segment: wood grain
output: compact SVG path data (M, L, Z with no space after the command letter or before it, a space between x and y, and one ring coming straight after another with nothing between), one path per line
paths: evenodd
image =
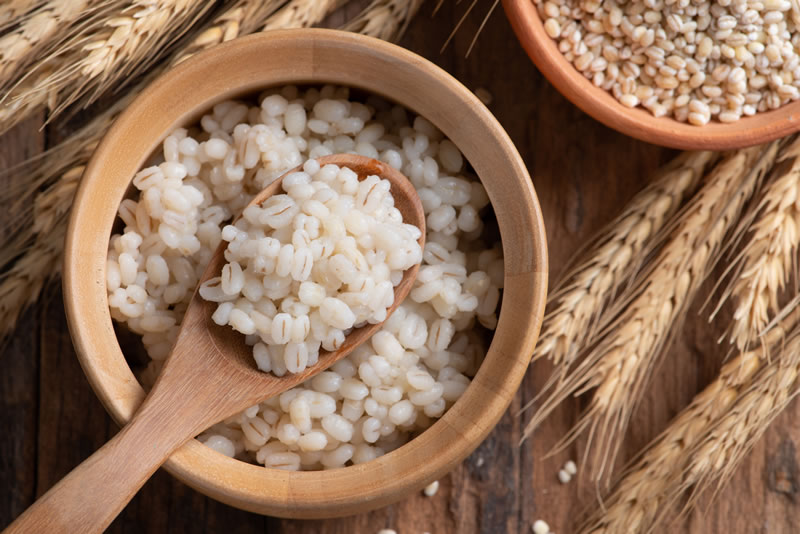
M630 139L597 123L568 102L537 71L515 39L501 11L494 12L469 59L463 56L491 2L480 2L448 48L440 54L445 37L469 3L445 2L437 16L431 16L432 3L428 3L409 28L403 44L447 69L471 89L485 88L494 96L490 108L509 133L527 163L542 205L547 228L553 279L573 252L602 224L611 220L625 202L643 186L650 171L670 157L673 152ZM443 480L439 491L432 499L419 494L377 511L336 520L300 521L267 518L237 510L200 495L162 471L157 472L110 527L110 533L200 532L322 534L376 533L380 528L395 528L399 534L437 533L524 533L535 519L545 518L557 534L569 533L583 508L596 506L594 489L575 483L560 485L555 474L567 458L580 459L581 444L551 458L543 457L575 420L581 401L566 403L533 438L518 449L521 421L514 415L519 406L534 395L547 370L538 365L526 378L514 404L487 440L462 464ZM0 508L0 525L5 525L33 500L37 484L44 490L117 431L89 387L72 350L65 324L60 297L56 291L26 321L3 351L3 373L0 382L0 414L5 432L0 440L0 481L6 489ZM800 439L800 403L795 400L777 420L715 500L705 497L697 511L657 531L682 534L731 533L791 534L800 523L797 468ZM626 434L623 454L628 459L660 432L692 396L712 380L727 351L715 343L723 321L709 327L699 306L695 306ZM8 141L0 139L0 152L8 154ZM33 126L15 136L36 135Z
M3 354L3 371L0 376L0 428L9 430L0 441L0 487L7 488L0 498L0 518L11 518L22 512L35 496L37 459L36 454L38 402L38 357L40 350L36 333L39 322L38 310L30 310L21 317L18 332L5 346L0 346L0 350ZM44 148L44 134L38 130L42 120L40 116L26 120L0 138L0 170L21 162L26 158L38 153ZM8 210L0 210L0 239L6 240L11 231L8 226L16 215ZM0 188L20 187L22 180L13 180L3 177L0 181ZM9 521L0 520L1 525Z

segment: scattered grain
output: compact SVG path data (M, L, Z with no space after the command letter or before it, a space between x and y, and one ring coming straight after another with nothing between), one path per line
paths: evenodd
M544 520L538 519L533 523L532 528L532 532L535 534L550 534L550 528L548 524Z
M424 488L423 492L427 497L431 497L433 496L438 492L440 484L439 481L434 481L428 485Z

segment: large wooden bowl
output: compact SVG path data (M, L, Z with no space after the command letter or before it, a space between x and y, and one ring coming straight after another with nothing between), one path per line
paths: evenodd
M249 511L286 517L315 518L345 515L388 504L446 474L484 439L509 405L527 368L540 327L545 302L547 271L545 231L537 198L525 166L505 131L474 95L444 71L415 54L379 40L331 30L285 30L241 38L190 58L155 82L121 115L92 156L76 197L67 236L63 285L70 331L82 365L90 383L112 417L121 425L129 420L145 395L125 360L113 328L107 300L105 267L108 242L119 205L136 171L173 128L194 122L216 102L258 91L266 87L294 83L336 83L374 92L397 102L429 119L459 147L480 177L496 210L505 257L505 288L498 326L482 367L461 399L433 426L401 448L366 464L320 472L290 472L269 469L228 458L193 440L174 454L164 467L184 482L213 498Z
M623 106L608 92L595 86L568 61L558 49L556 42L547 35L533 0L502 0L508 18L523 47L541 72L564 96L589 115L610 127L632 137L656 144L674 148L694 150L703 149L724 150L756 145L800 131L800 99L778 109L743 118L733 123L711 122L707 125L698 127L666 117L656 118L648 111L638 107L633 109Z

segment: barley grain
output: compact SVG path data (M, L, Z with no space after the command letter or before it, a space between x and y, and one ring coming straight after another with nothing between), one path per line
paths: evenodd
M546 33L578 71L593 76L601 72L603 82L594 83L610 93L626 107L643 106L655 115L669 114L675 119L700 126L715 118L723 122L734 122L742 116L779 107L800 97L800 78L795 76L800 59L795 46L799 35L800 9L793 7L791 18L759 2L749 5L739 2L652 2L646 6L640 3L620 3L610 0L588 2L579 0L553 0L548 2L535 2ZM709 113L694 110L686 111L682 105L670 106L666 103L679 95L687 95L709 107ZM714 98L741 95L750 89L758 101L745 104L732 101L725 107L712 106ZM635 97L633 87L646 86L661 90L647 101ZM627 79L619 79L613 69L619 59L631 61L620 66ZM596 63L589 59L601 50L608 64ZM766 73L781 80L765 85L761 79ZM783 6L798 5L787 1Z

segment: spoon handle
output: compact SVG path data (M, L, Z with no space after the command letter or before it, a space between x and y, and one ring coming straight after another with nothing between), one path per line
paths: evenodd
M274 392L263 386L263 373L232 364L225 356L210 357L211 352L218 350L204 323L204 310L200 306L192 313L187 313L178 341L152 389L129 423L112 439L63 478L4 530L3 534L31 533L72 534L102 532L157 469L180 446L212 424L253 405L270 394L282 391L280 381L273 380Z
M178 420L177 413L168 411L169 404L161 402L152 402L152 394L129 423L118 434L69 473L49 490L2 532L6 534L47 532L53 534L69 534L102 532L172 452L194 435ZM158 429L158 433L154 435L154 429Z

